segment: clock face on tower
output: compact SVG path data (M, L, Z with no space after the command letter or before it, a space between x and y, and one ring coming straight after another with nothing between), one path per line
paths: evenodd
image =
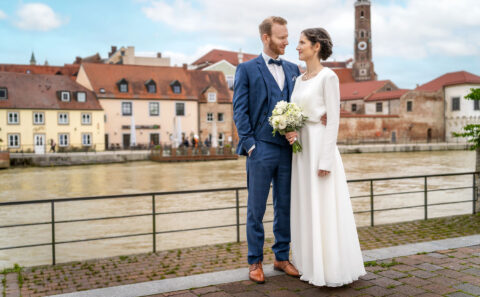
M358 43L358 49L361 50L366 50L367 48L367 43L364 41L362 41Z

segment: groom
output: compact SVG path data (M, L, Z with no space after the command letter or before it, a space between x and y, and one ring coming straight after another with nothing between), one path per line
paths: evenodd
M236 72L233 97L234 119L240 139L236 153L247 156L246 166L247 170L248 201L247 210L247 234L248 248L249 278L258 283L265 283L262 265L263 257L264 235L263 219L271 183L273 182L273 195L274 215L273 230L275 238L275 244L271 247L275 255L274 268L296 277L300 276L297 270L289 261L290 239L290 197L292 152L291 147L285 137L278 134L273 135L268 119L278 101L290 101L296 77L300 74L297 65L278 58L284 54L288 41L287 21L280 17L269 17L262 22L259 27L260 34L263 45L263 51L261 55L254 59L238 65Z

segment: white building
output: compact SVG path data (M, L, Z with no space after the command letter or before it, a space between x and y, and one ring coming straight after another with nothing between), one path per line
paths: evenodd
M415 90L436 92L437 91L443 93L444 101L445 133L445 140L448 142L467 141L465 138L458 138L453 136L451 132L463 132L463 127L469 124L480 124L480 101L468 100L464 97L470 93L472 88L480 88L480 76L464 71L459 71L445 74L419 87Z

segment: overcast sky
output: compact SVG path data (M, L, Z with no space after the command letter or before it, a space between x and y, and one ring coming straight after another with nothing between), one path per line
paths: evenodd
M334 43L334 53L331 60L341 61L353 56L354 0L244 0L240 1L222 0L126 0L103 1L95 0L40 0L36 1L18 0L1 0L0 5L0 63L27 64L33 50L38 64L43 64L47 59L50 65L61 65L73 62L76 56L88 56L98 52L102 57L106 57L111 45L124 46L135 46L137 54L149 56L159 52L172 58L173 64L190 63L213 48L217 48L258 54L262 51L257 26L264 18L271 15L280 15L287 19L290 36L285 59L300 63L295 49L301 29L312 27L324 27L330 32ZM390 79L401 88L413 88L447 72L465 70L480 75L480 0L372 0L372 39L374 64L379 79Z

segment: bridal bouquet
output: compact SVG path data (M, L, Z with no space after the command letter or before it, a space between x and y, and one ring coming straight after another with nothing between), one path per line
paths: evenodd
M302 112L302 109L294 103L289 103L285 101L279 101L276 105L269 120L270 125L273 127L273 135L275 136L276 132L278 132L282 135L284 135L288 132L296 131L302 128L307 118ZM302 151L302 147L298 140L293 143L292 148L294 153L300 152Z

